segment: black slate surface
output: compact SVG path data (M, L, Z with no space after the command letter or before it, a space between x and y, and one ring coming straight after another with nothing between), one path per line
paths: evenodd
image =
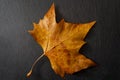
M97 63L97 66L74 74L72 75L65 75L65 80L120 80L120 0L0 0L0 80L64 80L54 73L54 72L51 68L49 61L47 57L42 58L37 64L34 69L32 76L30 78L26 78L25 76L29 70L34 61L38 58L38 56L42 54L42 50L41 48L34 40L29 34L27 31L33 28L32 22L33 23L34 22L38 23L39 19L42 18L47 11L50 7L53 2L55 3L56 9L57 21L60 21L63 17L66 21L76 23L83 23L91 21L96 20L97 22L93 28L91 30L86 38L87 44L82 48L81 52L89 58L93 60Z

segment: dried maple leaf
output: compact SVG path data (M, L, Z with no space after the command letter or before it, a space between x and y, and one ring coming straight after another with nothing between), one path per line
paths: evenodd
M84 39L86 35L90 29L95 23L95 21L89 23L79 24L74 24L66 22L63 20L62 20L58 23L56 22L55 9L54 4L53 4L50 9L46 14L42 20L37 24L34 23L34 29L28 32L30 32L30 33L39 44L40 45L42 46L44 53L43 55L39 57L33 65L44 55L48 57L50 61L52 68L55 72L55 73L61 75L59 76L64 77L65 74L71 74L75 72L77 72L83 69L85 69L91 66L93 66L96 64L93 61L87 58L83 55L79 53L79 50L85 43ZM27 76L28 76L32 73L32 69L31 69ZM33 69L33 66L32 67Z

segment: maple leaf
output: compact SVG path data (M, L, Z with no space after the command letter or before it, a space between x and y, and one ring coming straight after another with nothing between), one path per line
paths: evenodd
M42 46L44 52L36 61L33 65L32 68L38 60L44 55L47 56L50 61L52 69L54 70L56 74L58 74L62 77L64 77L65 74L72 74L81 70L95 65L95 63L94 62L83 55L79 53L79 49L86 43L84 40L84 39L88 32L95 23L97 21L93 21L88 23L80 24L76 24L65 22L63 18L58 24L56 21L55 8L54 3L46 14L43 19L42 18L38 24L34 23L34 29L29 31L30 33L38 43L38 44ZM32 73L32 69L31 69L29 73L27 75L28 77Z

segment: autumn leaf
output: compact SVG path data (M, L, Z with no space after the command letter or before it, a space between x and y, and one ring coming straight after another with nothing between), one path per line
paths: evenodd
M52 69L54 70L56 74L58 74L62 77L64 77L65 74L72 74L74 73L82 70L95 65L95 63L94 62L83 55L79 53L80 48L86 43L84 40L88 32L95 23L97 21L93 21L88 23L81 24L76 24L65 22L63 18L58 24L56 21L55 8L54 3L46 14L43 19L40 20L38 24L34 23L34 29L29 31L31 35L32 35L39 45L41 45L43 49L44 53L38 58L34 64L35 66L35 64L43 55L47 56L50 61ZM27 77L28 75L29 77L32 72L32 68L29 73L28 72ZM33 66L32 67L33 69Z

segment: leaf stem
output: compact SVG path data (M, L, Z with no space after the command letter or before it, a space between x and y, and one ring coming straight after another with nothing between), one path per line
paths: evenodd
M28 77L32 74L33 69L36 64L45 54L44 52L43 54L36 59L32 66L30 70L27 74L27 78Z

